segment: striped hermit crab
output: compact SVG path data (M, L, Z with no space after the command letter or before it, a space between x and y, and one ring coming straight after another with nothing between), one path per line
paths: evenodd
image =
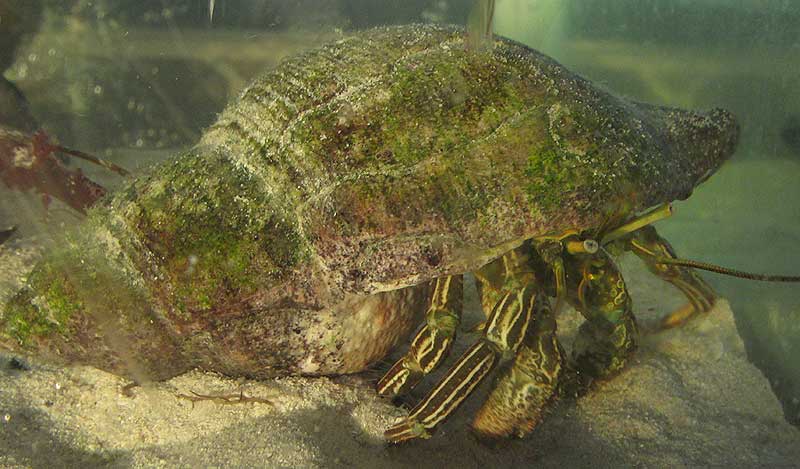
M31 273L27 286L6 305L0 317L0 345L65 361L86 363L140 380L166 378L196 367L234 375L269 377L289 373L315 375L357 372L383 357L425 319L407 354L377 384L383 396L406 392L444 359L459 323L463 274L474 271L487 317L480 338L408 417L387 431L388 440L399 441L428 435L498 363L508 363L473 426L487 438L526 434L538 420L542 406L566 383L577 390L620 369L636 346L636 325L624 282L608 253L612 248L633 250L662 278L678 286L691 299L690 311L706 311L715 299L709 287L678 259L649 223L665 213L668 202L685 198L733 153L739 130L731 114L721 110L697 113L631 102L602 91L536 51L500 38L483 52L467 50L462 30L436 26L407 26L367 31L289 60L250 85L190 151L131 182L90 213L87 221ZM564 358L557 342L553 311L561 301L569 301L587 316L570 361Z

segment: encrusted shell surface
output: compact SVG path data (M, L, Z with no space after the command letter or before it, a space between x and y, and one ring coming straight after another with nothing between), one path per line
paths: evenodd
M725 126L702 115L630 102L601 90L544 55L515 42L499 38L487 53L468 50L463 30L431 25L376 29L328 45L290 60L252 84L203 138L205 145L225 147L235 164L257 179L267 193L277 196L291 220L329 274L329 283L346 291L366 293L411 285L443 274L468 271L532 236L600 226L612 214L635 211L686 196L697 182L697 175L714 164L672 154L677 143L683 141L692 119Z
M19 293L0 317L0 342L70 360L86 362L121 373L167 377L195 365L232 374L267 376L288 372L318 374L356 371L382 356L413 328L427 301L428 279L470 271L531 237L564 232L569 229L590 230L652 205L688 196L694 186L730 154L735 143L735 123L723 110L704 115L628 102L599 89L538 52L501 38L486 53L467 50L462 30L436 26L407 26L367 31L292 59L254 82L224 112L193 149L127 185L31 274L29 287Z

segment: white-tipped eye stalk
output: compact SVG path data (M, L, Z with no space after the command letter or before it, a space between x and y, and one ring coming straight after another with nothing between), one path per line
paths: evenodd
M565 243L565 247L568 253L573 255L580 254L595 254L599 249L599 244L596 240L590 239L582 240L569 241Z

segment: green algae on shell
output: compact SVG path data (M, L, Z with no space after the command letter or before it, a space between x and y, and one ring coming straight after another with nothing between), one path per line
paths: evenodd
M197 146L122 188L32 274L31 282L0 315L0 343L10 347L91 364L123 374L163 378L195 366L235 375L266 376L288 373L325 374L357 371L380 359L411 331L426 306L431 278L471 271L530 238L574 230L595 231L649 207L685 197L732 153L737 137L736 124L727 112L694 113L630 102L595 87L538 52L501 38L485 51L469 51L460 29L428 25L385 28L366 31L289 60L251 84L206 132Z

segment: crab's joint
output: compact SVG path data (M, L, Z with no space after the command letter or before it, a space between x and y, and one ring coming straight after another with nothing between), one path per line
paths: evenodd
M395 363L378 383L376 389L380 396L390 397L405 394L415 387L423 377L434 370L448 354L456 335L456 331L460 320L463 298L463 280L461 275L437 278L432 298L431 304L426 315L426 324L416 335L407 354Z
M466 331L469 334L475 334L482 333L485 329L486 325L486 321L480 321Z
M563 304L566 294L566 282L563 253L566 244L559 241L546 241L536 247L542 259L550 266L555 282L555 295L556 301L553 310L557 314Z
M429 434L455 410L493 368L499 360L513 357L525 337L528 326L531 320L535 297L532 286L527 286L520 289L506 292L494 308L486 323L483 337L465 352L442 380L410 413L408 417L386 431L385 435L388 440L396 443Z
M673 285L685 295L690 304L666 316L661 323L662 328L670 328L681 324L690 319L693 315L710 311L718 298L716 294L709 284L702 279L697 273L685 267L664 263L664 260L676 259L677 255L671 245L657 233L653 226L645 226L637 231L626 241L625 248L638 256L646 265L651 272Z
M427 439L432 436L423 425L416 421L409 418L405 418L385 432L385 437L389 442L398 443L415 439Z

